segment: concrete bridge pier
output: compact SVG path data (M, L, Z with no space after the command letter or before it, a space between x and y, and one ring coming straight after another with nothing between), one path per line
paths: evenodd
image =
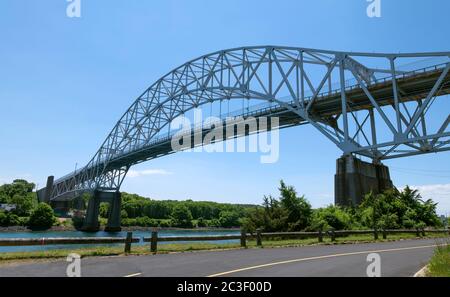
M105 228L105 231L110 232L117 232L121 231L121 193L118 191L112 193L112 197L109 200L109 213L107 225Z
M97 191L95 191L93 195L90 197L86 211L86 217L85 217L83 225L81 229L82 231L91 232L95 232L99 231L100 227L100 224L98 219L99 213L100 202L100 198Z
M353 156L342 156L337 161L335 180L335 204L342 206L355 206L361 203L365 195L371 191L374 193L379 193L394 186L390 178L389 169L388 167L382 164L375 164L362 161Z
M92 232L96 232L100 230L100 225L98 220L100 204L101 202L105 202L109 203L109 214L107 226L105 227L105 231L110 232L117 232L121 230L120 211L121 213L121 194L119 191L113 192L105 192L96 190L89 200L84 223L82 229L83 231Z

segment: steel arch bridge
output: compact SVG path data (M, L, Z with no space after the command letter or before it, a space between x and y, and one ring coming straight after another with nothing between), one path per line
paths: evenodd
M190 116L195 108L208 109L222 120L231 117L244 120L248 117L279 117L281 128L305 124L310 124L342 150L344 156L361 156L371 159L375 165L386 159L446 151L450 149L449 113L450 103L447 96L450 92L450 52L399 54L360 53L277 46L253 46L219 51L199 57L176 68L159 79L139 96L118 121L99 149L86 166L57 180L49 179L46 188L37 191L41 200L54 202L71 200L85 192L104 191L118 191L130 167L136 164L174 152L170 145L171 123L181 115ZM206 133L206 127L192 127L193 132ZM230 106L236 110L230 114Z

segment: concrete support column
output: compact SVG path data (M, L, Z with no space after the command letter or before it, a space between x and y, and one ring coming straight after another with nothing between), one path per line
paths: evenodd
M85 220L83 225L82 230L88 232L95 232L99 231L100 227L98 219L99 214L100 198L100 192L96 191L94 193L89 200L87 209L86 214Z
M53 190L54 176L48 176L48 177L46 185L45 193L45 197L43 202L48 203L50 202L52 191Z
M121 194L119 191L113 192L109 192L95 191L89 201L86 213L86 216L82 230L89 232L95 232L99 230L100 226L98 219L99 213L100 203L103 202L109 203L109 215L107 225L105 228L105 231L110 232L116 232L121 231Z
M379 193L393 186L390 176L388 167L381 164L374 164L362 161L352 156L343 156L337 160L337 166L335 178L335 204L343 206L355 206L360 204L365 194L370 192Z
M113 193L113 197L111 198L109 202L110 206L109 207L109 214L107 226L105 227L105 231L110 232L116 232L121 231L121 194L118 190L117 192Z
M53 186L54 180L54 176L49 176L47 179L46 187L41 189L37 190L37 195L39 203L40 202L44 202L50 204L50 202Z

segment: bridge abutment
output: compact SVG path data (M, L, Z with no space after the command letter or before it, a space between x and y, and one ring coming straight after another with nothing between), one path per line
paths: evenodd
M337 160L335 180L335 204L342 206L354 206L358 205L362 202L364 195L372 191L374 193L379 193L386 189L394 187L390 178L389 169L388 167L382 164L375 164L362 161L353 156L343 156Z

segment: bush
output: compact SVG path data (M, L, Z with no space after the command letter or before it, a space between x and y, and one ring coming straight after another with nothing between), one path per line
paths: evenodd
M84 222L84 218L83 217L75 216L73 217L72 218L72 223L74 227L74 228L78 230L82 228Z
M168 219L163 219L165 220L159 220L158 222L158 226L163 228L172 227L173 225L173 224L172 220Z
M4 227L13 226L22 226L25 220L24 220L15 214L11 212L7 212L0 211L0 226Z
M9 226L19 226L21 225L21 221L19 217L20 216L16 216L18 215L12 213L8 213L7 217L8 217L9 222Z
M351 215L342 208L337 206L331 205L325 208L320 208L314 211L312 223L312 227L318 230L322 228L324 230L330 228L337 230L351 229L352 221Z
M146 227L154 227L158 226L158 222L157 221L146 216L144 217L140 217L136 218L136 224L137 226Z
M224 228L231 227L236 227L240 226L239 215L237 212L229 211L222 211L219 216L219 222L221 227L226 227Z
M132 218L123 218L121 221L121 225L127 227L132 226L136 226L136 219Z
M5 212L1 211L0 212L0 226L5 227L9 226L9 221Z
M56 219L54 215L53 209L47 204L45 203L40 203L36 209L34 210L30 216L29 221L28 223L29 227L36 228L50 228L55 223Z
M19 217L20 225L21 226L27 226L29 221L29 217Z

